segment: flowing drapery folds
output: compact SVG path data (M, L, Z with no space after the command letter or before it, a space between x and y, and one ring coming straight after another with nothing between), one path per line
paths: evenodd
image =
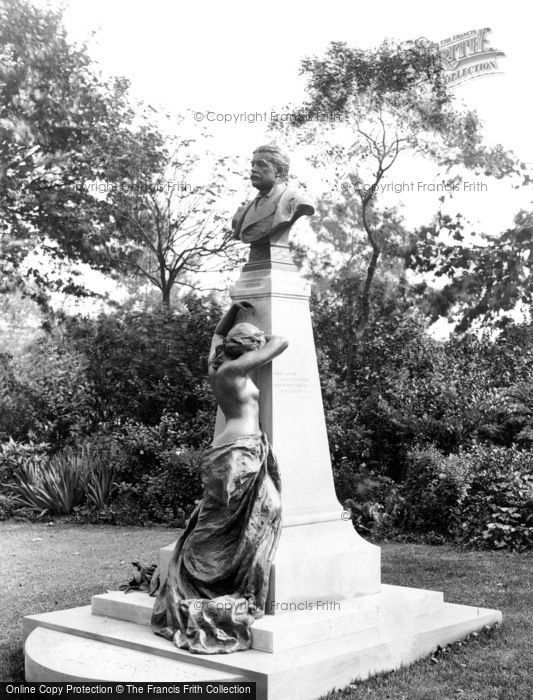
M251 643L251 624L264 614L271 565L281 530L280 476L277 464L265 433L241 437L228 444L210 447L202 454L201 467L204 490L203 498L193 512L173 552L167 578L157 594L152 617L152 628L155 633L173 641L177 646L195 653L228 653L249 648Z

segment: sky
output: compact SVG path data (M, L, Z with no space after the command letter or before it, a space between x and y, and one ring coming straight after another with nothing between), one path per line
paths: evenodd
M66 23L71 39L89 42L90 52L106 74L127 76L131 81L134 95L176 113L186 113L189 128L194 128L194 114L213 131L215 147L222 153L247 154L264 138L266 123L250 123L232 117L230 122L209 121L219 114L246 114L280 111L288 103L298 104L303 99L305 83L298 70L303 56L321 56L330 41L345 41L351 46L365 48L376 46L386 37L405 41L423 37L437 42L468 30L490 27L489 47L502 50L506 56L498 60L500 73L465 82L454 89L456 96L466 105L477 110L483 121L487 142L504 144L533 167L533 141L530 137L531 91L530 23L524 3L513 0L506 2L466 2L454 0L436 6L426 2L398 2L361 3L339 0L318 3L280 0L253 4L239 0L180 2L168 0L66 0ZM513 191L508 183L491 182L484 191L473 190L455 198L471 220L482 220L487 231L494 234L510 225L517 210L532 199L531 193ZM414 197L405 192L400 197L412 225L423 223L435 208L436 197L418 191ZM413 165L407 175L414 179ZM406 175L398 173L399 181Z
M193 130L203 123L211 130L216 151L244 156L265 139L267 123L250 123L232 117L228 123L211 122L207 115L276 112L288 103L298 104L304 97L305 80L298 74L302 57L322 55L330 41L345 41L351 47L368 48L378 46L386 37L405 41L423 37L436 42L473 29L490 28L488 44L506 55L498 60L500 73L470 80L454 88L457 98L469 107L477 110L483 122L486 140L513 149L522 160L533 167L533 140L530 136L531 112L531 21L525 3L512 0L506 2L450 0L440 4L414 1L401 3L384 0L375 3L338 0L317 3L301 0L272 0L267 3L252 3L241 0L196 0L192 2L164 0L49 0L52 5L64 4L66 25L71 40L88 42L89 51L104 73L129 77L133 95L173 113L186 114L186 127ZM486 232L496 234L512 224L512 217L520 207L528 207L533 197L531 190L513 190L508 182L486 181L485 189L458 193L451 205ZM418 190L386 194L383 204L401 204L407 223L414 226L427 222L435 210L438 194ZM427 179L431 175L418 170L419 164L408 163L394 171L396 181L417 181L421 173ZM316 174L309 169L310 188Z
M330 0L320 3L272 0L262 4L228 0L224 2L197 0L193 3L167 0L67 0L67 25L72 38L86 40L94 29L99 35L91 41L91 52L107 72L129 76L136 92L142 97L178 111L187 108L200 111L231 112L261 112L273 106L298 101L303 95L303 80L298 74L301 57L311 55L320 55L330 41L346 41L349 45L364 48L375 46L387 37L405 40L425 37L435 42L472 29L490 27L489 44L506 53L500 64L504 74L470 81L456 91L485 118L489 136L523 152L523 157L533 161L533 141L527 138L529 123L531 61L530 44L531 25L523 2L467 2L454 0L438 5L421 2L402 2L357 3L352 0ZM240 136L247 140L246 130L240 126Z

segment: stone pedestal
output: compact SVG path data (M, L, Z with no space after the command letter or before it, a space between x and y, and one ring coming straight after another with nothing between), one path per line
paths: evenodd
M231 292L232 299L252 301L257 313L247 318L267 333L287 337L291 346L255 377L261 393L261 422L271 441L280 466L282 485L282 533L272 569L266 615L252 626L252 649L241 653L212 655L192 654L153 634L149 625L154 600L146 594L113 592L93 597L92 606L25 617L24 624L27 681L105 680L112 681L157 681L240 680L257 682L257 700L313 700L333 689L376 673L395 669L473 632L502 621L500 611L444 603L442 593L380 584L380 549L359 537L335 495L308 303L309 287L298 274L290 258L285 233L276 240L253 246L249 261ZM165 576L173 546L161 549L161 571ZM218 415L216 433L222 428L223 416Z
M314 341L309 308L310 285L301 278L290 260L288 248L280 244L275 249L267 243L257 251L252 248L251 256L238 281L230 291L233 301L248 300L255 306L255 315L249 314L241 319L252 322L268 334L281 335L289 340L289 348L271 363L258 371L255 380L260 390L261 402L260 422L268 435L279 463L282 485L282 533L272 569L267 612L274 615L283 612L290 602L318 600L338 600L380 591L380 549L366 542L354 530L348 514L344 512L335 494ZM224 417L219 413L215 435L223 428Z
M125 594L117 591L93 597L93 605L26 617L24 623L26 681L30 682L49 681L114 681L118 682L157 681L161 682L234 681L256 682L257 700L315 700L335 688L341 688L356 679L364 679L375 673L390 671L430 653L435 649L502 620L500 611L444 603L439 592L382 585L381 592L338 602L334 607L296 610L283 615L267 615L252 626L252 650L230 654L206 655L192 654L153 634L149 625L154 600L144 593Z

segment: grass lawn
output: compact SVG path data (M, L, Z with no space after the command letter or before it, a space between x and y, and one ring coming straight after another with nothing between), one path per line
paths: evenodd
M446 601L502 609L505 621L499 630L470 639L462 645L453 645L432 660L424 659L409 667L330 694L328 700L370 699L421 700L457 698L472 700L527 700L533 698L532 555L474 551L414 544L383 544L382 549L382 579L387 583L439 590L444 590ZM76 526L58 523L52 525L9 521L0 523L3 594L0 605L0 681L23 681L22 616L88 604L92 594L116 588L130 577L130 560L136 558L144 562L157 561L158 549L175 539L175 532L170 530L97 526Z

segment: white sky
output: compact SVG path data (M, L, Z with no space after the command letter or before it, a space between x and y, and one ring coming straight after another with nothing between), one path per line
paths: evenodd
M471 81L456 91L486 119L488 134L521 152L522 157L533 162L533 142L528 137L531 101L530 91L532 61L530 48L532 11L527 11L525 2L515 0L472 2L453 0L437 5L426 2L401 2L358 3L353 0L330 0L318 3L300 0L253 3L238 0L181 2L174 0L67 0L67 22L72 38L86 39L92 30L100 30L97 39L91 42L91 52L107 72L129 76L138 95L176 110L260 111L289 102L298 102L303 93L298 71L301 58L306 55L320 55L331 40L342 40L353 46L365 48L377 45L386 37L408 40L423 36L436 41L473 29L490 26L489 45L505 52L506 57L500 61L504 74Z
M480 27L490 27L489 45L506 53L498 62L502 74L481 77L454 88L457 95L469 106L477 109L484 122L487 139L513 149L521 159L533 165L533 141L530 137L531 111L531 17L524 2L467 2L454 0L438 5L425 2L401 2L357 3L352 0L329 0L325 2L274 0L260 4L238 0L181 2L169 0L67 0L67 26L73 40L89 39L90 51L106 73L129 77L136 96L175 112L269 112L290 102L298 105L304 95L302 76L298 75L301 57L322 54L331 40L344 40L351 46L365 48L375 46L387 37L406 40L422 37L437 41ZM531 194L513 192L508 184L491 181L486 192L471 192L455 200L471 219L483 220L485 229L495 233L511 224L512 215L531 200ZM222 152L246 154L264 137L265 125L244 122L213 126L215 147ZM435 211L436 197L418 193L414 196L402 195L407 217L417 226ZM189 127L194 128L192 113L188 113Z

